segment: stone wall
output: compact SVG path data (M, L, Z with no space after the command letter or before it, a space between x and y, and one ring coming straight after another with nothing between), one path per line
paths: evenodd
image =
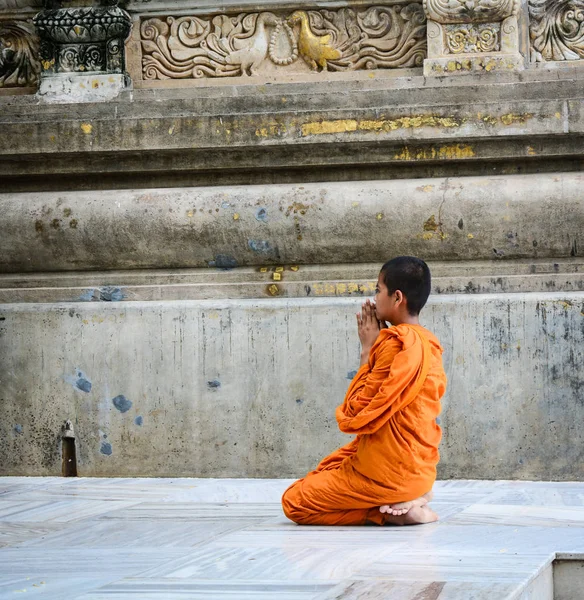
M380 264L395 254L415 254L430 261L434 293L422 319L443 341L449 386L444 402L441 477L582 480L582 436L577 425L584 416L584 338L583 61L584 9L579 1L421 2L339 3L266 0L249 4L159 0L105 3L0 1L0 474L53 475L61 473L63 424L70 419L75 432L80 476L162 475L284 477L301 475L346 438L334 426L334 407L341 402L360 355L353 314L372 291Z

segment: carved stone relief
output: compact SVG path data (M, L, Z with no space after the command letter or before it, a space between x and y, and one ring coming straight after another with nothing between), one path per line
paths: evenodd
M531 50L532 60L537 62L554 61L577 60L584 58L584 0L529 0Z
M41 39L41 54L43 74L60 73L88 72L123 73L125 67L124 58L124 41L131 30L131 21L129 15L117 6L117 2L109 2L113 6L74 8L60 8L44 10L35 16L34 21Z
M40 70L39 53L39 41L32 23L26 21L12 20L0 20L0 88L25 87L36 87Z
M426 20L421 3L416 2L403 6L374 6L362 9L314 10L309 11L299 10L281 16L272 12L242 13L236 15L160 17L146 19L141 22L140 37L142 48L142 76L144 80L185 79L216 77L252 76L283 67L288 70L341 71L421 66L426 55Z

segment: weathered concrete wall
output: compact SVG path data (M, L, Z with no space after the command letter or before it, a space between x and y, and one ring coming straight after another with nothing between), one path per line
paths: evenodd
M102 191L98 192L57 192L0 194L0 272L109 269L260 265L282 262L304 264L382 262L389 256L408 252L432 260L500 259L577 256L578 247L584 247L584 203L581 198L584 176L578 172L521 176L482 177L317 184Z
M2 377L0 416L1 474L58 475L61 469L60 427L67 418L73 421L77 432L80 475L112 476L154 475L284 477L301 475L323 455L351 438L337 432L333 409L341 402L352 372L358 367L359 348L354 321L358 299L322 299L99 303L3 305L0 314L0 370ZM425 311L423 322L442 339L449 386L441 419L445 432L440 473L441 477L556 479L584 478L584 433L580 425L584 417L584 293L435 296Z

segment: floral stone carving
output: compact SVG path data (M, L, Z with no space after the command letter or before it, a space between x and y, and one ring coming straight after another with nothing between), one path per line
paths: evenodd
M0 88L19 87L36 87L40 70L40 63L38 59L39 51L39 41L33 25L27 21L11 20L0 20Z
M535 62L553 61L576 60L584 58L584 0L529 0L531 50L532 58Z
M429 19L441 23L480 23L501 21L508 17L517 15L520 3L519 0L424 0L424 8Z
M291 71L306 70L306 66L313 71L340 71L421 66L426 55L426 20L421 3L412 3L404 6L374 6L362 9L317 10L311 11L298 10L284 15L267 12L202 17L194 16L150 18L142 21L140 31L142 50L142 76L144 80L183 79L214 77L254 76L269 69L276 70L283 67Z
M53 8L42 11L34 17L34 21L41 39L41 53L43 74L58 73L91 72L114 73L123 73L125 68L124 53L124 42L130 33L131 25L130 15L117 6L117 0L109 2L110 6L74 8Z

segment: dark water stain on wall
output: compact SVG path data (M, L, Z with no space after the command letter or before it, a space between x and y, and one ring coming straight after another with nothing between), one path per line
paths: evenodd
M207 385L209 389L217 389L221 387L221 382L218 380L207 381Z
M108 442L102 442L100 448L100 452L104 455L108 456L112 455L113 452L111 444Z
M351 380L356 376L357 372L356 370L352 370L347 373L346 378L347 379Z
M221 269L230 269L234 268L238 266L237 260L233 257L228 255L219 254L216 255L214 260L208 262L209 266Z
M248 244L249 248L255 252L261 253L270 252L272 248L269 242L265 240L248 240Z
M143 417L141 416L136 416L134 420L135 425L140 426L144 425L143 424Z
M264 207L261 207L256 211L255 216L256 220L266 223L268 219L267 211Z
M112 302L124 300L125 296L121 288L117 287L105 287L100 289L99 296L100 301Z
M112 399L113 406L122 413L127 412L132 406L132 402L123 395L119 395Z
M88 377L81 371L77 369L76 376L77 377L69 378L66 380L73 384L75 388L81 391L86 393L90 393L92 388L92 384Z
M18 434L23 434L23 426L20 424L15 424L14 427L14 431Z

